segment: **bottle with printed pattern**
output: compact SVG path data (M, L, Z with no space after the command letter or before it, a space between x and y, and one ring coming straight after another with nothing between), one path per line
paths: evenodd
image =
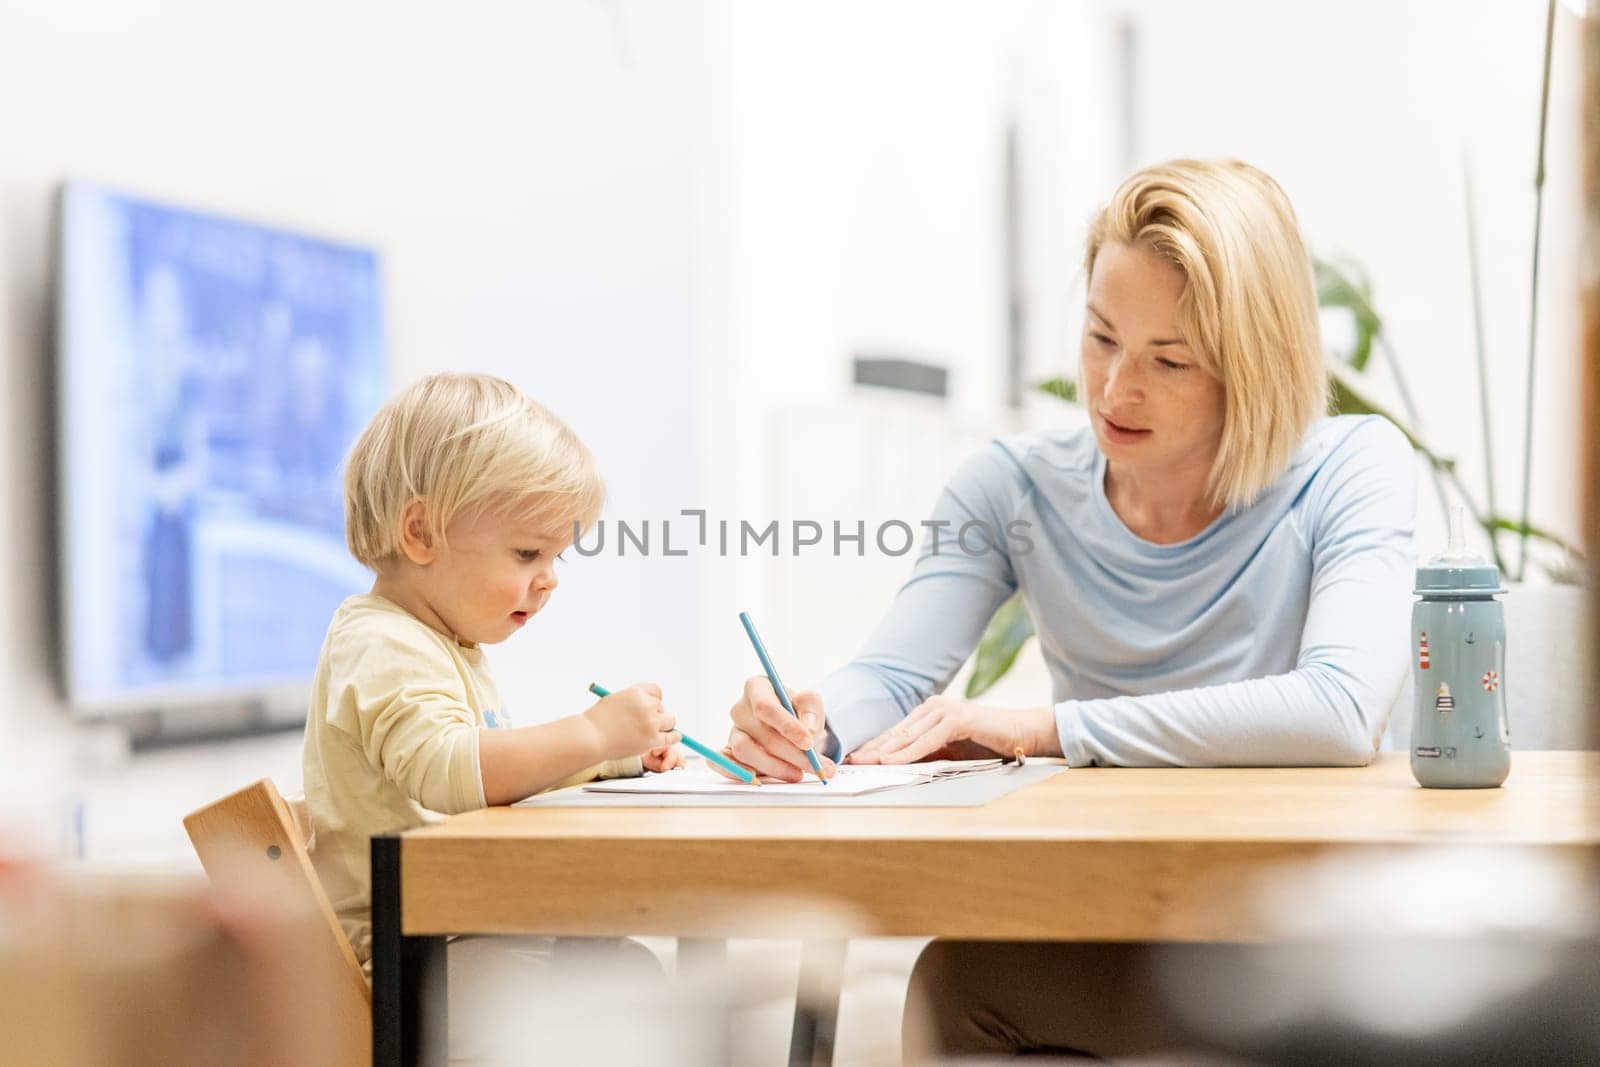
M1464 548L1464 510L1458 506L1452 513L1449 548L1417 569L1412 634L1412 664L1415 697L1410 763L1415 779L1426 788L1486 788L1499 786L1509 774L1510 752L1504 677L1505 628L1502 605L1494 597L1504 593L1495 564Z

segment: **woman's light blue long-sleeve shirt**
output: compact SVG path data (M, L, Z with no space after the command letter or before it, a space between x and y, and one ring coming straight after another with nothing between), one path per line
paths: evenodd
M940 496L925 539L913 572L859 656L820 684L831 733L830 755L848 752L889 727L948 684L975 647L994 611L1019 588L1035 625L1049 672L1061 749L1072 765L1358 765L1370 762L1407 668L1416 485L1415 459L1404 435L1380 417L1340 416L1315 423L1285 473L1248 508L1228 511L1184 543L1158 546L1133 534L1110 507L1104 492L1105 461L1090 430L1032 433L993 441L963 463ZM964 525L970 531L964 548L955 535Z

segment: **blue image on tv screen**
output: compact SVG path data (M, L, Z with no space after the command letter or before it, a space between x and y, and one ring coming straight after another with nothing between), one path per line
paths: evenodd
M344 597L370 586L371 576L346 552L342 513L342 460L388 389L377 258L371 250L136 199L76 182L62 197L57 410L64 671L70 701L80 709L153 706L305 683L312 674L330 615Z

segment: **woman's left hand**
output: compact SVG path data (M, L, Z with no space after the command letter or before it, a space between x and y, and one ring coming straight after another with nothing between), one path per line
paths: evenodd
M989 707L946 696L934 696L917 707L903 721L850 753L845 762L856 764L901 764L937 759L1010 758L1019 747L1024 754L1036 756L1060 755L1060 746L1052 707L1022 709Z

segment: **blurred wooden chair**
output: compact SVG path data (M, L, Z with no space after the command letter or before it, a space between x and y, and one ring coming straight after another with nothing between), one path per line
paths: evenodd
M311 829L303 798L284 799L270 780L262 779L184 817L184 826L214 888L228 900L264 900L311 917L318 928L312 958L306 961L307 970L332 974L332 999L321 1018L331 1021L342 1064L370 1065L372 1044L371 992L361 967L318 880L307 850Z
M354 1055L325 1012L341 973L306 966L327 934L306 916L265 904L253 906L209 889L197 879L120 875L8 862L0 855L0 1033L0 1063L57 1067L292 1067L367 1061L364 1048Z

